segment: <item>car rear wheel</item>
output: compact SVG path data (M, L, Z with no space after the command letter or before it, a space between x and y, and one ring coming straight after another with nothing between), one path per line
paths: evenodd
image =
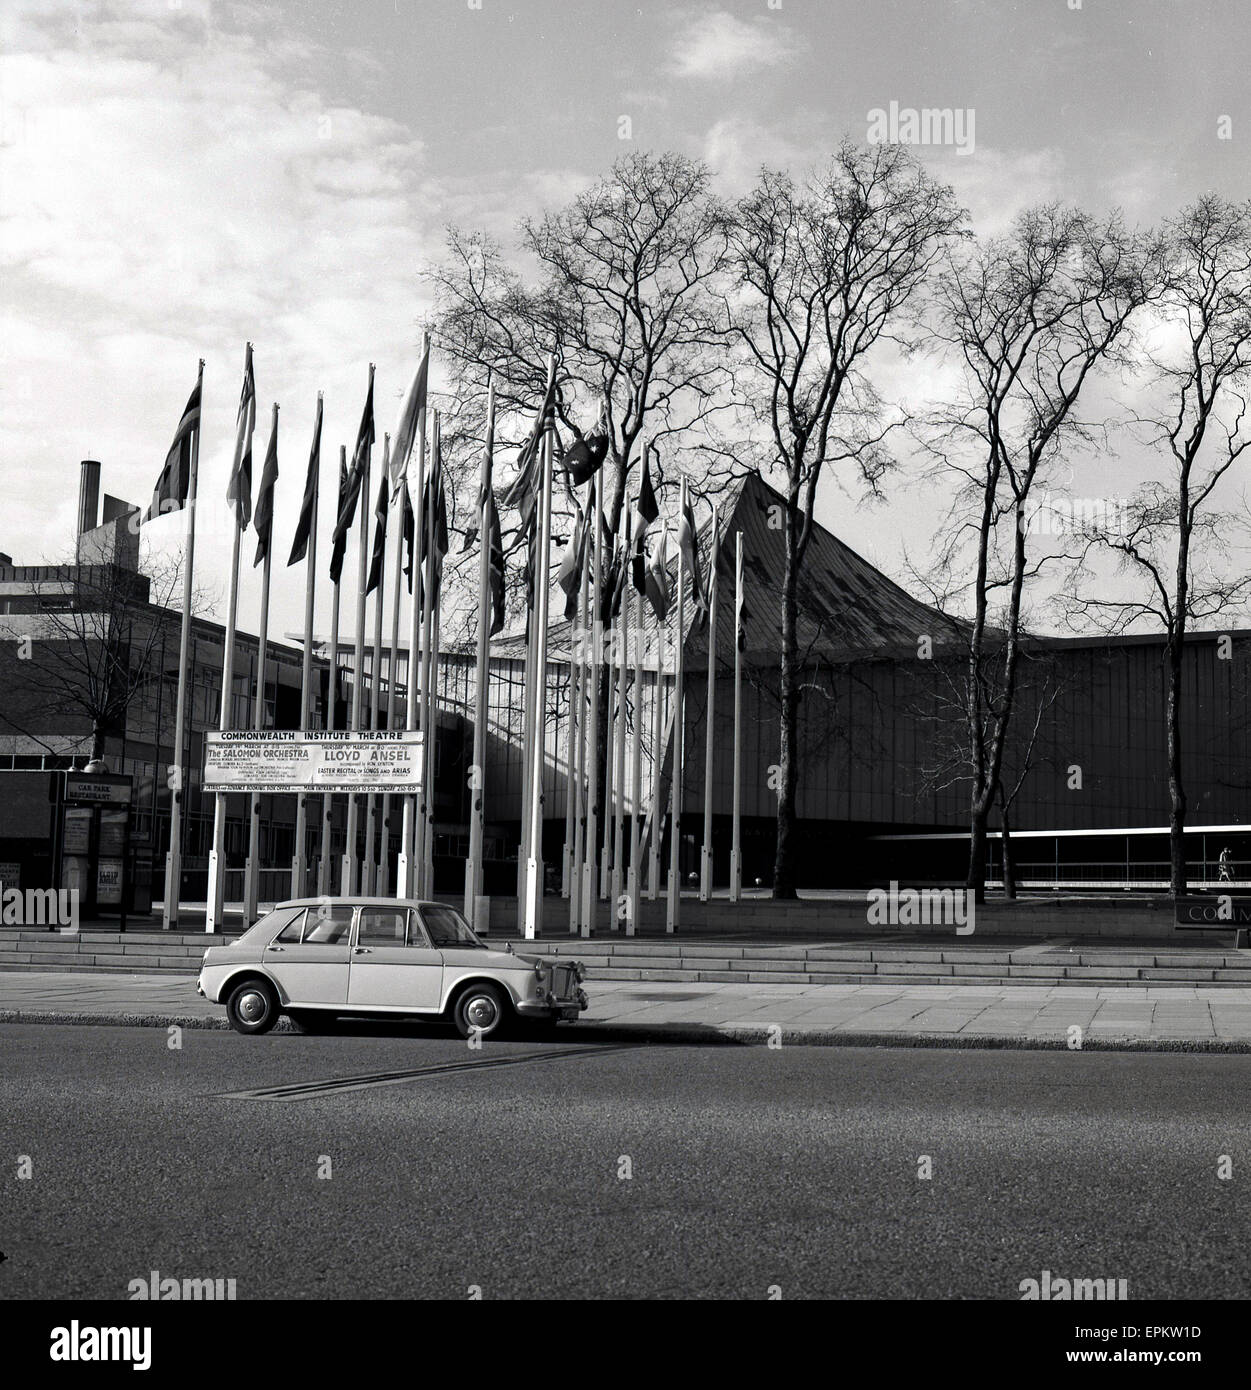
M237 1032L255 1035L265 1033L272 1029L277 1020L279 1012L277 994L265 980L252 979L243 982L232 990L227 1001L227 1016L231 1027Z
M494 984L485 982L468 986L458 998L453 1014L455 1024L461 1036L467 1038L476 1033L479 1037L486 1038L503 1032L509 1019L511 1011L502 989Z

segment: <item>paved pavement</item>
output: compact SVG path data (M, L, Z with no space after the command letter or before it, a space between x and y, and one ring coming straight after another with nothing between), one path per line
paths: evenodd
M577 1029L597 1034L765 1041L983 1046L1251 1051L1251 991L1196 987L981 986L622 982L596 981L589 983L591 1007ZM223 1008L198 998L193 979L179 976L0 971L0 1022L113 1023L226 1027Z

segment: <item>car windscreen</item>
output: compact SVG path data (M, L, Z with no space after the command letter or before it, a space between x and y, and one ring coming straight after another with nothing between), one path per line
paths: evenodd
M422 920L435 948L473 948L486 949L485 945L473 932L464 917L453 908L440 905L422 907L421 912Z

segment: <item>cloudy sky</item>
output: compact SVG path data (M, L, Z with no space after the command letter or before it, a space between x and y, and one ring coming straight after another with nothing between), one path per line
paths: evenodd
M102 459L107 492L146 501L201 356L206 359L202 494L223 497L245 340L255 342L260 461L271 401L282 402L279 550L299 493L317 389L325 391L327 453L354 436L370 360L378 364L379 429L388 428L411 367L424 304L416 272L437 253L448 221L508 236L518 216L564 200L623 153L623 116L633 146L706 156L729 193L746 186L762 162L802 169L848 134L863 140L872 108L951 106L975 111L975 148L920 152L955 188L980 230L998 229L1024 204L1058 196L1151 222L1208 188L1245 199L1251 191L1248 21L1243 0L883 0L744 0L676 5L656 0L369 0L242 4L179 0L6 4L0 19L0 468L5 483L0 548L29 563L61 557L71 542L79 458ZM831 491L821 514L892 574L923 505L869 528L847 517L850 501ZM205 509L201 545L206 575L224 572L228 544L223 508ZM277 599L279 629L298 627L301 604L294 595ZM243 614L255 611L255 577L247 578ZM173 519L149 530L180 531Z

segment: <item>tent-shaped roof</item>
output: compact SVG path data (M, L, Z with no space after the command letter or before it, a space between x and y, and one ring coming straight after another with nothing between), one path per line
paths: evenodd
M805 662L817 659L836 662L916 652L919 639L928 634L936 648L950 644L960 631L958 622L915 598L815 521L799 582L799 650ZM784 534L776 519L784 497L756 474L735 481L721 505L717 641L719 661L725 661L734 650L734 572L735 534L742 531L744 558L744 651L754 664L777 662L782 620L782 582L784 570ZM685 616L688 661L700 666L707 651L707 633L699 625L688 591ZM571 622L554 615L549 625L549 658L568 659ZM504 634L491 645L494 654L523 659L525 647L523 634ZM712 517L699 528L700 564L706 567L712 544ZM651 629L656 621L648 602L638 600L634 622ZM671 583L678 564L676 537L671 529L669 549Z

